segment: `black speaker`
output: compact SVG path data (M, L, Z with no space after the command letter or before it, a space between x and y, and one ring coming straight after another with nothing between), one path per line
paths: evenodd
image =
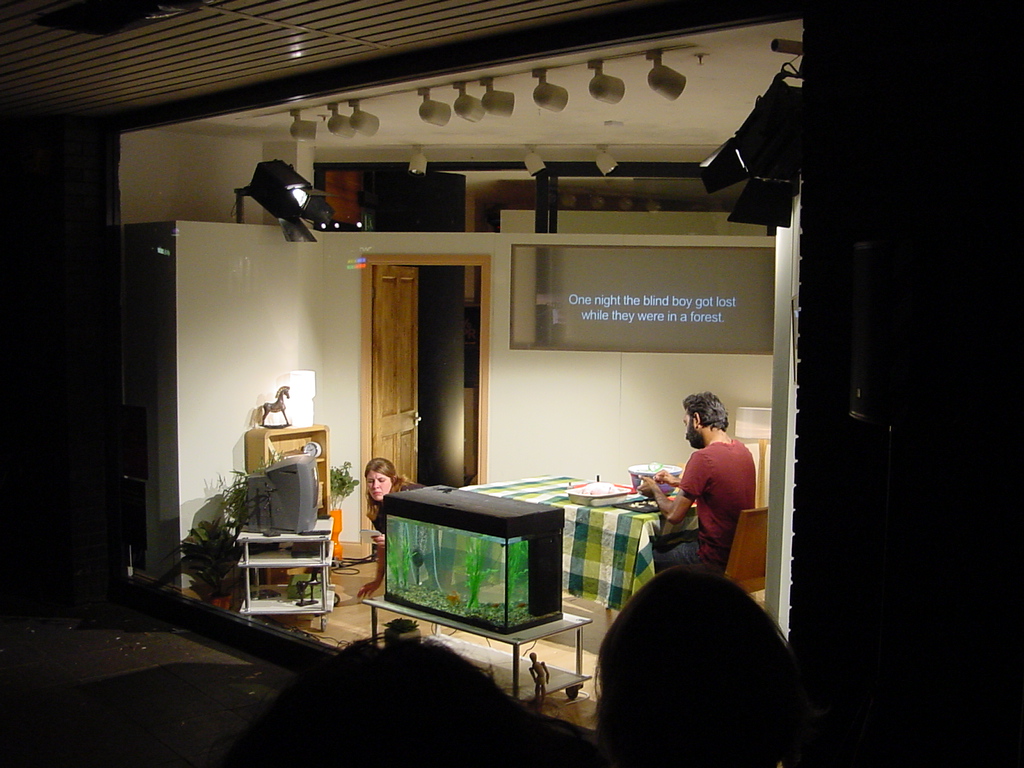
M855 418L865 422L887 426L891 423L894 351L895 271L895 250L892 243L884 241L866 241L855 243L853 252L851 368L849 414Z

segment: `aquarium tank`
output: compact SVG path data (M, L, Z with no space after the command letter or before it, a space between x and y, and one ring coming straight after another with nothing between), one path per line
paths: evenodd
M387 516L386 547L386 600L505 634L561 618L562 536L565 512L559 507L511 500L440 485L385 495L384 508Z

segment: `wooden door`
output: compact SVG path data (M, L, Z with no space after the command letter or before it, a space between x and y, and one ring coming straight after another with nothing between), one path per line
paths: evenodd
M392 459L400 474L414 481L417 471L418 375L418 271L417 267L390 265L374 265L372 279L372 323L371 338L372 376L371 435L372 455Z

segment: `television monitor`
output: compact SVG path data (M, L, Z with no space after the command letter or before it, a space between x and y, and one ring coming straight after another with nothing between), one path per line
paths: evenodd
M269 466L262 472L249 475L247 480L250 515L244 530L262 532L295 533L314 529L316 523L319 493L319 484L316 467L316 459L310 455L303 454L285 458Z

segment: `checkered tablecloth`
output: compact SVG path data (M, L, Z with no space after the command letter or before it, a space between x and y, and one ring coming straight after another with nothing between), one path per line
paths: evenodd
M544 476L505 482L499 482L465 487L466 490L525 501L562 506L565 511L563 546L563 586L570 594L595 601L613 609L621 609L632 594L654 575L652 540L659 524L659 513L634 513L612 507L590 507L569 503L567 492L568 485L587 481L564 476Z

